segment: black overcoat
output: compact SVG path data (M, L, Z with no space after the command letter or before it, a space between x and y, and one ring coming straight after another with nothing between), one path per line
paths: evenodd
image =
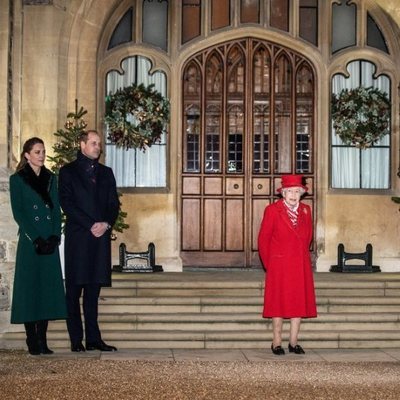
M78 285L93 284L100 284L100 286L111 286L111 229L107 230L103 236L97 238L89 231L95 222L107 222L110 226L114 225L119 212L119 202L114 174L110 168L101 164L97 164L96 184L91 181L85 170L85 163L78 159L62 167L59 174L59 195L61 207L66 216L65 233L65 278L67 283Z

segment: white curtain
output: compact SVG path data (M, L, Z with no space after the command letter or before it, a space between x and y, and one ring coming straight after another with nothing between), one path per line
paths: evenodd
M153 145L144 152L138 149L131 149L127 150L117 147L111 143L107 143L105 159L106 164L113 169L116 179L118 187L166 187L166 136L164 132L161 142ZM156 72L150 76L149 72L151 67L151 63L147 58L136 56L125 59L122 64L122 68L125 72L122 75L115 71L111 71L107 75L106 88L107 94L111 93L115 93L117 89L129 86L134 83L147 85L154 84L154 89L166 97L166 77L164 73L160 72Z
M389 189L390 165L390 138L388 134L380 140L375 146L386 146L384 147L373 147L365 150L361 150L355 147L334 147L343 143L337 135L332 126L332 188L338 188ZM332 80L332 90L334 94L339 94L344 88L351 89L360 86L377 88L385 92L390 96L390 79L386 76L380 76L376 79L372 78L375 72L375 65L369 62L357 60L348 65L348 69L350 76L347 78L342 75L335 75Z

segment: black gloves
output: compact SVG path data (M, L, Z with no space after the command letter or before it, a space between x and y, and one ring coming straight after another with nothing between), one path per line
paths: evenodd
M36 253L40 255L46 255L51 254L54 252L54 248L56 248L47 240L45 240L41 237L36 238L33 243L35 248Z
M45 240L41 237L36 238L33 243L34 244L35 250L38 255L47 255L52 254L57 246L59 245L60 241L59 237L55 235L51 235L47 240Z
M55 246L54 247L54 248L60 244L60 239L59 237L55 235L52 235L48 237L47 241Z

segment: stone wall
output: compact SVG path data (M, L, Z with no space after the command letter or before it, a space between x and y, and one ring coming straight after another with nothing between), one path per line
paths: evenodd
M0 225L0 333L11 330L10 323L10 312L12 289L14 270L17 239L17 226L12 216L9 198L9 179L10 171L4 168L0 168L0 219L2 222Z

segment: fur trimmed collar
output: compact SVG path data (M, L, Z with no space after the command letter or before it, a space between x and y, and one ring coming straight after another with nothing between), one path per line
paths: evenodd
M50 197L49 193L52 182L52 174L47 168L43 166L40 171L39 175L37 176L28 163L18 172L18 173L27 185L29 185L34 191L38 193L46 205L47 204L53 210L53 203Z

